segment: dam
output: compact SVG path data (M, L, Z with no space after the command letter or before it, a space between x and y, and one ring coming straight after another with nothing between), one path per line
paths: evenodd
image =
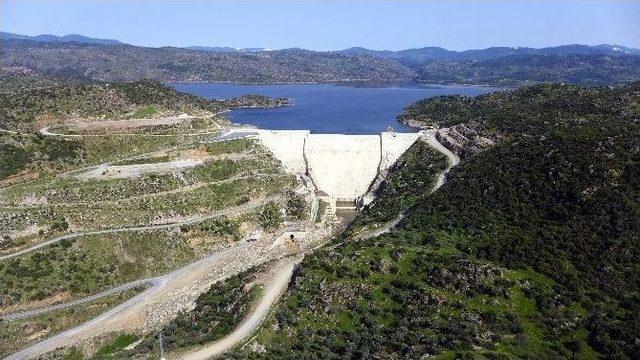
M318 193L335 210L336 204L354 204L344 206L354 208L356 203L365 205L373 198L367 195L384 177L389 169L398 159L422 134L418 133L406 133L384 132L378 135L311 134L309 130L274 130L252 129L234 129L218 137L221 141L237 138L253 138L259 140L282 164L287 171L310 180Z

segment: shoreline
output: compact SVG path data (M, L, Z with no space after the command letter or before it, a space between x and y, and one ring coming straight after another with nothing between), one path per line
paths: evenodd
M176 84L212 84L235 85L271 86L282 85L333 85L354 87L359 84L364 85L375 85L362 87L380 87L384 88L396 86L409 88L411 87L424 88L433 87L437 88L460 87L483 88L496 88L497 91L511 89L520 87L520 85L506 86L487 84L446 83L424 83L416 82L412 80L408 81L400 81L356 80L344 81L346 80L326 81L297 81L265 82L220 81L193 80L191 81L161 81L162 84L169 86ZM411 86L402 86L404 85L413 85Z

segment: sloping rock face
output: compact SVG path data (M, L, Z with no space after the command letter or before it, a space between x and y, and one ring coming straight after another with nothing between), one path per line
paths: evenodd
M436 134L437 140L459 156L464 158L481 151L492 146L499 140L496 136L484 134L479 123L473 122L459 124L448 128L439 129Z

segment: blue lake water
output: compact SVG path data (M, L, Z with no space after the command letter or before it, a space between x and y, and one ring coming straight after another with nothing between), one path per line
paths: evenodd
M496 88L461 86L421 86L417 85L386 87L357 87L328 84L251 85L218 83L176 83L171 85L177 90L212 99L225 99L250 94L259 94L274 97L285 97L293 101L293 106L267 109L238 109L230 111L229 116L233 122L253 125L265 129L307 129L314 133L375 134L386 130L390 127L399 132L408 132L413 130L397 122L396 117L407 106L421 99L434 96L458 94L468 96L474 96L498 90Z

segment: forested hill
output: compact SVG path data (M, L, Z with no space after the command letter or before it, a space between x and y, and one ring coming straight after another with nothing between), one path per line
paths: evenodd
M631 124L637 124L640 107L638 100L640 89L640 81L623 86L611 88L605 87L598 88L556 84L540 84L507 91L501 91L474 97L450 96L438 96L419 101L407 107L399 117L401 121L411 119L434 127L449 127L466 123L480 124L483 132L502 135L526 133L530 134L550 131L558 127L572 126L582 118L608 117Z
M606 55L610 56L627 55L640 55L640 50L623 46L604 44L593 46L575 44L571 45L567 45L539 48L517 47L492 47L484 49L477 49L461 51L455 51L449 50L439 47L427 47L401 50L397 51L382 51L356 47L343 50L339 53L348 54L366 54L379 57L396 59L406 64L419 67L424 63L430 61L479 61L488 60L511 56L542 55Z
M247 95L225 100L211 100L180 92L158 82L146 80L129 83L98 83L65 85L57 83L52 79L16 69L0 68L0 107L1 129L31 132L39 129L35 128L43 122L52 122L72 118L90 118L94 117L114 119L125 119L135 117L151 117L176 116L184 113L209 117L213 114L232 108L245 107L273 107L290 105L289 100L284 98L272 98L260 95Z
M346 235L334 246L306 257L280 307L252 344L235 354L236 358L383 358L387 359L456 358L546 358L589 359L599 358L636 359L640 351L640 111L640 83L623 87L590 89L564 85L541 85L474 98L446 97L421 102L422 118L443 126L473 121L480 128L501 134L496 144L468 157L450 173L444 186L409 209L407 218L392 233L360 242ZM383 187L379 198L359 216L375 222L375 208L428 191L435 157L413 150ZM424 174L423 183L415 181L415 174ZM413 184L411 188L398 185Z
M132 81L147 78L165 82L176 81L223 81L260 83L305 82L370 81L409 81L416 75L414 71L396 61L361 55L349 56L331 52L318 52L296 49L254 53L242 52L221 52L203 51L169 47L155 48L140 47L129 45L103 45L76 43L47 43L25 40L7 40L2 42L0 55L3 61L3 66L23 66L44 74L69 77L84 77L96 80L111 81Z
M440 83L445 84L458 83L482 85L487 84L508 86L548 82L555 82L588 85L622 84L640 80L640 56L636 55L568 54L557 55L512 55L493 59L481 60L428 61L424 63L418 71L415 81L427 83Z
M225 48L183 48L167 47L153 48L67 37L46 41L47 37L37 40L14 35L0 42L0 54L4 67L24 67L40 74L68 80L134 81L147 78L164 82L179 81L221 81L259 83L324 82L416 82L440 84L519 85L543 82L563 82L588 85L611 85L640 80L640 50L608 45L593 46L575 45L539 49L502 47L458 52L437 48L412 49L394 52L356 48L333 52L325 52L294 49L267 51L259 49L238 50Z

